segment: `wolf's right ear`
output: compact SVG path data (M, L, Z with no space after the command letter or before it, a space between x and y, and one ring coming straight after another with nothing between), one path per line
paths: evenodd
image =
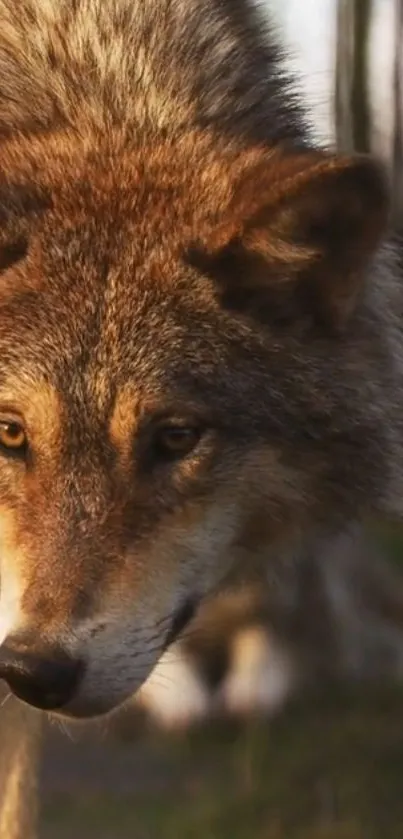
M0 273L11 267L25 257L28 251L30 239L35 222L49 206L49 198L37 188L23 183L0 182Z
M20 262L27 255L29 246L29 236L20 231L17 230L13 232L10 231L8 236L2 241L2 237L0 234L0 274Z
M237 301L242 308L269 308L274 311L279 300L290 313L304 310L305 315L338 330L343 327L353 310L364 281L366 269L383 235L388 215L388 193L385 176L380 166L367 156L341 157L319 152L306 152L291 154L275 151L263 154L236 177L231 197L219 223L207 233L201 250L211 275L215 275L229 301Z

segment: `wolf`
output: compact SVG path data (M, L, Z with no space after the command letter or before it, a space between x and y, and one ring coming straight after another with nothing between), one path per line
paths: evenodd
M79 720L111 712L137 690L207 597L227 585L264 578L275 586L279 573L322 557L328 568L367 518L382 513L400 515L402 492L402 298L398 253L388 233L388 191L381 166L365 156L346 157L315 147L292 81L283 71L281 49L253 4L241 0L0 0L0 577L0 673L17 697L41 709Z

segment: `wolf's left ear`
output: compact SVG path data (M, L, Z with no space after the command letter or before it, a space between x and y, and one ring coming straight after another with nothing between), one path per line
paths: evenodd
M286 297L297 297L311 316L337 328L342 327L353 309L364 278L365 271L384 233L388 214L388 193L385 174L379 164L365 156L348 158L308 152L295 155L274 153L244 169L235 188L224 218L209 234L204 243L205 254L213 274L215 268L229 300L232 293L238 301L259 300L262 306L265 298L275 304L277 293L283 301Z

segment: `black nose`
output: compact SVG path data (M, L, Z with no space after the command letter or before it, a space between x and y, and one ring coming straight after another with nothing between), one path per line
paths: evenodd
M0 648L0 679L4 679L8 684L11 690L18 698L35 707L49 711L58 709L66 705L73 696L83 675L83 663L69 656L62 648L39 643L37 637L21 636L9 636Z

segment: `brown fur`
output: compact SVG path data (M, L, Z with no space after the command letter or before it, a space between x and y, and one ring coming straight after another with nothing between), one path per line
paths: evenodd
M2 0L0 7L2 26L0 64L1 92L0 125L5 135L18 130L33 132L68 123L79 129L86 126L101 128L116 126L121 130L146 130L147 134L177 133L191 121L213 124L230 133L250 135L254 140L281 139L302 139L300 108L281 66L281 52L273 40L265 37L263 21L248 0L218 2L191 0L133 2L129 0L80 0L72 4L69 0L25 0L17 4Z

